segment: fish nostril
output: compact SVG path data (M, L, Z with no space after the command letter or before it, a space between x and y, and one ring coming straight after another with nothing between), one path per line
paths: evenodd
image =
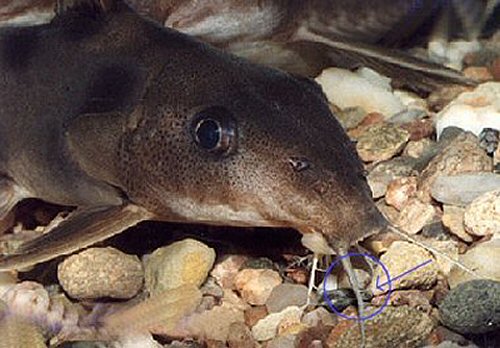
M303 157L290 157L288 160L288 161L292 167L296 172L300 172L309 169L311 166L310 162L305 158Z

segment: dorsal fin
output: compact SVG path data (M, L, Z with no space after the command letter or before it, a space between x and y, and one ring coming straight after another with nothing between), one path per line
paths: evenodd
M56 6L55 11L57 16L61 16L69 14L81 15L91 17L97 17L103 14L112 10L117 1L118 0L56 0Z

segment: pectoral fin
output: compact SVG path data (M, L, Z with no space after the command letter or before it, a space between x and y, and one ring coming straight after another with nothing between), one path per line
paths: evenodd
M24 268L39 263L50 260L59 256L71 253L113 236L134 225L141 221L153 218L152 214L142 208L131 204L120 206L96 207L76 210L67 219L47 233L24 244L13 254L0 259L0 271Z

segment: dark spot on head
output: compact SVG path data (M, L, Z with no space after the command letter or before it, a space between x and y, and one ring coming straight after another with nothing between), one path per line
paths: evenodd
M15 29L10 32L7 32L4 36L0 47L2 60L6 62L7 66L16 69L23 68L27 66L33 57L38 45L39 38L38 35L38 31L32 30L32 28L23 29Z
M127 67L118 65L113 65L97 70L94 78L89 85L86 97L82 109L82 113L101 113L124 109L133 102L132 98L137 84L137 76L134 70Z

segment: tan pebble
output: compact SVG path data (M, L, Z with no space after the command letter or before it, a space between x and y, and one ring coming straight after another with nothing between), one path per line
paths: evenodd
M251 332L245 324L240 322L235 322L230 325L229 330L228 336L227 340L229 348L252 348L257 347L253 339Z
M465 68L463 71L464 76L468 77L477 81L483 82L491 80L493 80L493 76L492 74L487 67L481 67L472 66Z
M292 306L287 308L280 312L276 313L272 313L267 316L259 321L253 326L252 330L252 334L254 338L258 341L265 341L269 340L273 338L278 334L278 330L283 320L285 320L283 323L287 325L291 325L291 323L300 323L300 319L302 315L303 310L296 306Z
M249 327L253 327L258 321L262 319L268 315L268 312L266 306L252 306L254 307L250 307L244 312L245 322Z
M473 241L473 239L466 231L463 223L464 219L465 208L449 205L443 205L443 211L442 222L444 226L448 228L450 232L462 240L469 243Z
M192 284L190 285L200 286L206 279L210 270L212 269L215 259L215 251L204 244L198 241L191 239L186 239L171 244L171 245L157 249L150 256L145 263L145 284L148 291L152 294L158 293L168 289L174 289L180 286Z
M429 203L425 203L420 200L416 198L413 198L408 200L402 208L397 220L397 224L401 229L410 234L415 234L422 230L423 227L428 224L440 219L439 212L436 207Z
M497 57L492 63L490 67L490 71L495 81L500 81L500 57Z
M388 205L392 206L397 209L400 210L405 206L410 198L414 196L417 190L417 177L405 177L403 178L398 178L392 181L388 186L387 191L385 196L385 200Z
M496 190L484 194L474 200L466 209L464 215L464 224L467 231L468 232L476 236L483 236L496 234L500 234L500 190Z
M261 305L265 304L273 289L283 282L278 272L267 269L244 269L238 273L235 279L235 285L244 300L253 305Z
M217 262L210 273L217 281L223 288L234 289L234 279L236 275L248 259L248 257L241 255L230 255L225 257L222 261Z
M391 277L395 277L413 268L431 260L430 263L410 273L404 277L392 282L392 289L428 289L434 285L438 277L438 266L431 254L424 249L413 244L405 242L395 241L389 248L386 253L381 256L380 260L387 268ZM387 281L387 277L382 269L378 267L373 277L371 288L374 293L379 295L380 291L377 287L377 277L379 277L379 284ZM388 290L387 285L383 290Z
M135 296L142 287L144 274L141 263L137 256L128 255L114 248L91 248L69 257L58 266L58 278L61 285L68 294L72 297L80 299L93 299L103 297L107 297L125 299Z
M448 281L451 288L455 287L459 284L473 279L484 278L500 281L500 239L493 239L479 244L468 250L465 254L460 255L459 262L470 269L474 270L475 275L466 272L456 266L454 266L448 278Z

